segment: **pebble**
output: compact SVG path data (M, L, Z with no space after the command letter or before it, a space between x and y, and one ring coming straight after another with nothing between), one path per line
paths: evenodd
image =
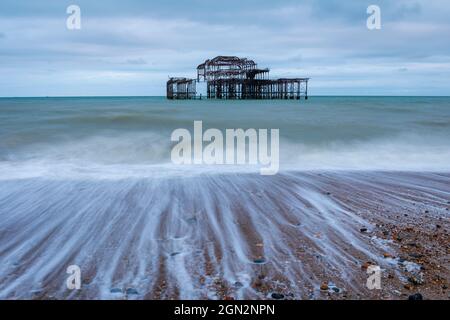
M122 293L122 289L118 288L112 288L110 291L110 293Z
M129 295L137 295L139 294L137 290L133 288L129 288L126 290L126 294Z
M422 254L414 253L410 253L409 256L416 259L420 259L424 257L423 256Z
M409 299L407 300L423 300L423 296L419 293L415 293L417 294L411 295L407 298Z
M253 260L254 263L259 264L263 264L267 261L265 259L261 258L262 259L257 259Z
M328 284L325 282L323 282L320 287L320 290L325 291L327 291L329 288Z
M388 253L385 253L383 254L384 258L392 258L392 255Z
M333 287L332 290L336 293L340 293L340 289L336 287Z
M416 285L420 285L424 283L425 282L421 279L414 276L412 276L408 278L408 281L413 284Z
M369 268L370 265L371 267L372 263L370 262L365 262L361 267L361 269L366 270Z
M271 297L276 300L280 300L284 299L285 296L283 294L277 293L273 293L272 292Z
M360 232L365 233L363 232L367 232L367 228L362 228L361 227Z
M237 281L236 283L235 281L234 287L237 288L242 288L244 286L241 282Z

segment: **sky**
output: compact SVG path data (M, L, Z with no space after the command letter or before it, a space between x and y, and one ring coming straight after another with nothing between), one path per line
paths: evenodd
M70 0L0 0L0 97L43 96L142 96L165 95L165 84L169 76L196 77L196 66L205 60L221 54L253 58L260 67L270 67L272 78L285 77L310 77L309 95L450 95L450 0L270 0L175 0ZM381 30L369 30L366 26L368 5L379 5L381 12ZM65 24L69 16L66 11L69 5L78 5L81 10L81 30L69 30Z

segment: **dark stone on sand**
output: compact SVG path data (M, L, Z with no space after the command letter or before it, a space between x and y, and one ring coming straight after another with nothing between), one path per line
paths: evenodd
M241 282L237 281L236 283L235 281L234 287L240 289L238 288L242 288L244 286Z
M332 290L336 293L340 293L340 289L336 287L332 287Z
M252 261L256 264L263 264L267 261L263 258L259 259L255 259Z
M428 214L430 212L427 210L425 210L425 213Z
M126 294L129 295L137 295L139 294L137 290L133 288L129 288L126 290Z
M367 232L367 228L362 228L361 227L360 232L365 233L363 232Z
M112 288L110 291L110 293L122 293L122 289L118 288Z
M411 295L407 298L409 299L407 300L423 300L423 296L419 293L415 293L417 294Z
M169 255L173 257L178 255L181 253L179 252L174 252Z
M436 228L440 229L441 227L441 225L436 225Z
M416 259L420 259L424 256L422 254L414 253L410 253L409 256Z
M279 293L273 293L272 292L271 297L276 300L280 300L284 299L284 295Z

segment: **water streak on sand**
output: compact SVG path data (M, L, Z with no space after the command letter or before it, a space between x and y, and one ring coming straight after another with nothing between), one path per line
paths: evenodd
M371 260L387 268L393 268L382 256L382 252L393 252L394 248L387 242L377 241L360 231L360 227L372 228L370 217L376 214L380 204L391 210L413 210L413 202L421 202L440 211L450 198L450 175L422 174L356 173L299 173L289 172L270 178L257 175L222 174L172 179L126 179L114 181L24 179L17 181L2 181L0 191L0 298L34 298L45 297L68 298L122 298L125 293L111 293L113 288L138 290L138 295L129 294L127 298L218 298L229 295L239 298L265 298L267 293L258 283L258 276L262 276L269 289L293 294L296 298L307 298L318 294L320 282L330 278L339 286L353 292L365 293L365 273L360 270L361 262ZM65 288L66 268L72 264L80 265L82 271L83 287L81 291L70 291Z

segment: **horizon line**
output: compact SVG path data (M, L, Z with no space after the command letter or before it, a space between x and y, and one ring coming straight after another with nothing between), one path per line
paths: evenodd
M62 95L60 96L0 96L0 99L16 99L49 98L49 99L54 98L166 98L166 95L82 95L76 96L68 95L66 96ZM318 95L309 95L308 98L317 97L425 97L433 97L440 98L450 97L450 95L353 95L349 94L345 95L326 95L320 94ZM228 101L243 100L258 100L256 99L236 99ZM220 99L207 99L205 96L205 101L222 100ZM281 101L285 99L275 99Z

